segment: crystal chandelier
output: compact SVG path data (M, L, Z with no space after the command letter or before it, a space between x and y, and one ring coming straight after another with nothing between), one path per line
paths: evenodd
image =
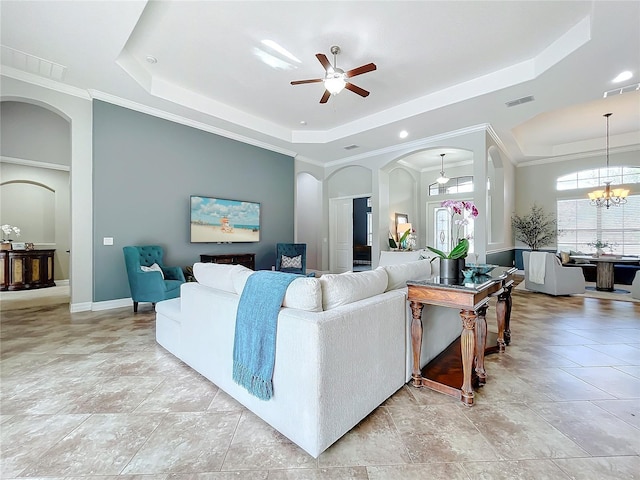
M629 193L629 189L619 188L611 189L611 181L605 181L605 188L593 191L588 193L591 205L598 207L606 207L608 210L611 205L618 206L627 202L626 198ZM606 161L607 175L609 172L609 118L613 113L608 113L603 116L606 117Z

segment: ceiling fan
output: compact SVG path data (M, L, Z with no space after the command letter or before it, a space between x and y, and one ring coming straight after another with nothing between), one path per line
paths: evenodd
M292 81L290 85L324 82L325 91L319 103L326 103L331 95L337 95L345 88L363 97L369 96L369 92L347 81L349 78L376 70L377 66L373 63L366 64L346 72L337 67L336 58L341 51L340 46L332 46L330 50L334 57L334 62L332 66L325 54L320 53L316 54L316 58L318 59L324 68L326 73L324 78L320 78L307 80Z

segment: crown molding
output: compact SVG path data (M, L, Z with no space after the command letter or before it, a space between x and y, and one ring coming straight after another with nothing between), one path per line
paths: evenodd
M70 171L70 166L66 165L57 164L37 161L19 158L4 156L0 156L0 163L4 163L20 165L32 167L49 169L63 171Z
M601 156L605 154L605 149L565 155L553 157L547 157L529 161L517 163L515 168L520 168L561 162L577 160L590 157ZM631 152L640 151L640 144L637 145L627 146L610 149L610 154L617 154Z
M96 90L89 90L92 98L99 100L152 116L194 128L254 146L292 157L296 156L297 152L279 147L268 143L259 141L251 138L200 122L196 121L152 107L135 102L113 95Z
M410 150L414 150L429 146L434 143L441 142L452 138L474 133L487 131L488 124L480 124L427 137L413 141L394 145L348 157L324 164L327 167L333 167L351 163L360 160L391 153Z
M2 64L2 76L4 76L52 90L65 94L81 98L85 100L90 100L91 96L87 90L82 89L75 87L50 79L46 78L8 66Z

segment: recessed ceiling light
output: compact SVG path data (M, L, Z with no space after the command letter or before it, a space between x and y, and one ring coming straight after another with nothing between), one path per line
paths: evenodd
M614 83L617 83L625 81L633 77L633 75L631 71L623 71L616 77L613 80Z
M409 134L406 130L403 130L399 133L399 137L402 139L407 138Z
M149 56L146 56L146 61L150 64L156 64L158 60L157 59L157 58L151 55L147 55Z
M301 122L300 120L300 125L307 125L307 122L303 120Z

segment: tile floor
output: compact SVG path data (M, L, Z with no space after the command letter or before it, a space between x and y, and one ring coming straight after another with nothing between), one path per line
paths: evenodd
M66 305L46 305L2 312L0 368L1 478L87 479L113 480L117 476L147 480L310 479L406 479L640 479L640 304L583 298L559 298L514 292L512 343L504 354L487 357L488 384L478 391L476 407L468 408L452 398L427 390L405 386L315 460L213 385L159 347L154 341L154 314L146 304L136 316L128 309L70 314ZM354 394L366 395L366 386L358 386L354 378Z

